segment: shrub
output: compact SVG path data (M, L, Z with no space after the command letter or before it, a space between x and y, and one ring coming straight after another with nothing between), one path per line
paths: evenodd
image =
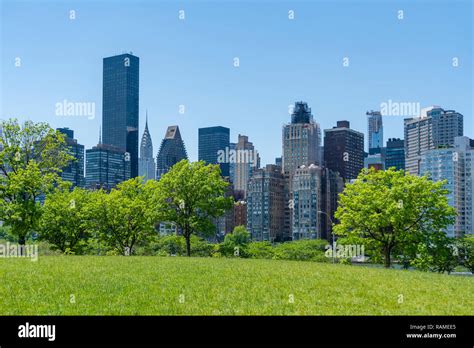
M225 236L224 242L219 245L219 252L222 256L229 257L248 257L247 247L250 241L250 234L244 226L237 226L232 233Z
M274 249L270 242L266 241L261 241L263 242L252 242L248 244L247 249L247 253L249 258L258 259L272 259L274 256Z
M325 248L328 242L324 240L300 240L296 241L278 244L274 249L274 259L295 260L313 261L322 262L328 262L328 258L324 255Z

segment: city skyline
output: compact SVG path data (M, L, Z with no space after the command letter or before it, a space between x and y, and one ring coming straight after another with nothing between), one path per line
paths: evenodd
M140 116L139 135L143 133L145 122L145 109L148 109L150 134L156 144L168 126L175 124L179 126L191 160L198 160L198 128L220 126L231 128L230 141L236 141L238 133L248 136L258 150L264 165L281 156L281 129L290 119L289 106L300 100L306 101L322 130L331 129L338 120L349 120L353 129L365 134L367 148L367 110L381 110L381 103L417 103L422 108L432 105L455 110L464 115L464 135L473 137L472 100L472 32L468 31L470 3L461 1L452 6L446 2L425 6L403 2L376 6L365 1L356 2L360 7L339 7L323 2L309 3L247 4L185 3L181 6L167 3L154 4L146 2L139 10L126 2L109 7L105 2L90 4L53 2L46 10L40 4L28 3L28 11L22 11L22 4L5 1L3 5L1 119L16 117L20 120L46 121L54 128L70 127L75 133L75 138L88 149L97 145L102 106L101 59L118 53L124 47L140 58ZM95 103L95 117L55 115L56 105L64 101ZM417 115L384 116L384 146L388 138L403 138L403 118ZM458 26L429 26L429 33L424 26L424 20L434 21L446 16L457 19ZM366 34L383 19L384 25L377 28L386 36L384 42ZM100 17L106 12L109 20L108 25L114 30L101 33ZM33 24L19 31L14 19L19 15ZM163 25L149 28L140 23L158 17ZM131 19L131 24L122 29L118 22L125 11ZM324 35L317 35L331 22L331 31ZM357 15L371 17L370 23L358 20ZM42 36L33 45L28 37ZM179 20L180 9L185 10L185 20ZM53 49L59 39L64 49ZM402 20L397 17L400 8L405 12ZM155 36L157 28L167 35ZM288 19L290 10L294 11L294 20ZM244 22L245 26L231 27L237 22ZM454 57L458 58L459 66L453 67ZM75 11L75 19L70 19L70 10ZM48 89L38 88L48 81ZM246 26L255 27L255 31L247 31ZM302 47L307 49L304 54L299 53ZM348 66L344 66L344 58L348 58ZM223 41L230 34L231 42ZM193 43L200 39L199 48ZM234 66L238 57L239 67Z

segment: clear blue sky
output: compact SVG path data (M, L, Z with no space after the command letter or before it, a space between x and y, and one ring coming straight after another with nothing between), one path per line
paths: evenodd
M354 129L367 133L366 110L378 109L384 101L419 102L421 106L438 105L461 112L464 116L465 135L473 137L473 6L471 0L419 1L220 1L21 1L1 0L1 118L17 117L21 120L47 121L54 127L66 126L74 130L76 138L88 148L97 143L101 119L102 77L102 57L131 51L140 58L140 139L143 131L147 108L155 155L168 125L179 124L191 160L197 159L197 136L199 127L221 125L231 128L231 141L236 141L238 133L248 135L259 151L265 165L281 154L281 126L289 120L288 105L300 100L308 102L316 119L323 129L330 128L339 120L348 119ZM78 102L95 102L97 116L92 120L82 117L55 116L55 104L64 100ZM385 137L403 137L403 116L386 116L384 120ZM179 9L185 10L186 21L178 20ZM187 107L184 116L177 111L180 103ZM69 20L69 10L76 10L76 20ZM295 10L295 20L288 20L288 10ZM233 57L240 58L240 68L233 67ZM459 57L459 67L452 67L452 57ZM404 10L404 20L397 19L398 10ZM21 67L15 67L15 57L21 57ZM343 57L349 57L349 67L343 67Z

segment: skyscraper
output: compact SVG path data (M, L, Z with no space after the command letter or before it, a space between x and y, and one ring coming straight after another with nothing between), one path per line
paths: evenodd
M139 143L139 136L138 132L139 122L139 58L131 54L123 54L103 59L103 106L102 115L103 137L103 144L110 145L129 153L130 161L130 177L134 177L138 176Z
M382 116L379 111L369 111L365 113L368 117L368 148L369 154L381 153L381 149L383 148L383 129Z
M229 177L231 182L234 183L235 183L236 180L235 173L236 168L236 164L231 162L230 164L229 162ZM229 143L229 147L230 151L236 151L236 147L237 145L238 144L230 142L232 143Z
M235 148L235 152L230 155L230 164L234 169L234 190L243 192L244 196L246 196L248 181L254 170L259 168L260 164L260 158L252 143L248 141L248 137L239 134Z
M145 129L141 141L140 147L139 170L139 176L143 176L145 182L151 179L155 179L155 163L153 155L153 146L151 136L149 132L148 125L148 116L146 119Z
M344 181L337 171L335 172L323 166L321 173L321 196L322 200L321 211L324 213L320 213L320 234L322 239L326 239L329 241L333 241L332 230L332 221L336 221L334 215L337 209L339 194L344 190Z
M337 208L337 199L338 195L343 189L343 181L339 174L328 169L312 164L309 166L302 166L296 170L293 179L293 190L292 194L293 198L292 221L292 240L307 239L326 239L330 240L332 231L331 222L334 218L334 213Z
M184 143L182 139L180 133L179 128L176 124L175 126L169 126L162 141L157 157L156 174L156 179L158 180L166 173L170 170L172 166L184 159L188 158Z
M214 127L199 128L198 133L198 160L202 160L209 164L220 164L221 175L225 177L229 177L229 163L230 139L230 129L222 126L216 126Z
M321 211L322 202L321 193L321 167L312 164L307 167L303 165L295 171L293 178L293 199L292 240L307 239L321 239L320 222L319 223L320 216L319 211Z
M284 228L285 222L285 211L287 210L285 186L286 188L285 178L281 171L280 167L273 165L268 165L264 168L255 170L249 180L247 196L247 228L250 232L253 240L260 241L283 241L288 239Z
M350 123L347 121L337 121L337 126L330 129L324 130L324 157L327 168L338 172L342 178L346 181L356 178L364 166L364 134L360 132L350 129Z
M74 160L69 163L67 167L63 168L62 171L61 176L63 180L71 182L74 186L83 187L85 186L84 167L84 145L79 144L75 138L74 140L74 131L68 128L56 128L59 132L65 135L65 141L67 145L69 155L73 156Z
M276 157L275 160L275 165L281 167L282 167L282 157Z
M428 108L422 109L420 117L412 118L406 118L404 121L405 145L405 165L410 174L419 175L420 169L421 156L428 150L438 148L442 146L454 146L454 137L463 135L463 115L453 110L445 110L437 106L433 106Z
M389 138L387 142L385 153L385 168L387 169L394 166L397 170L401 169L405 169L405 144L403 139L395 138Z
M97 146L86 150L86 187L94 189L102 188L109 191L121 182L130 179L130 155L122 149L110 145L102 144L98 144Z
M292 177L295 170L302 165L308 165L313 164L317 165L321 164L320 153L319 148L321 144L321 132L319 124L314 122L311 110L305 102L296 102L291 118L291 122L283 127L282 135L283 153L282 164L284 173L290 177L290 187Z
M450 191L447 196L449 205L455 208L457 213L455 224L447 227L446 232L449 237L459 237L465 234L470 234L474 233L473 228L474 215L473 214L473 203L474 187L473 183L474 161L474 140L464 137L455 137L453 146L428 150L421 156L420 169L420 175L429 174L433 181L447 180L445 187Z

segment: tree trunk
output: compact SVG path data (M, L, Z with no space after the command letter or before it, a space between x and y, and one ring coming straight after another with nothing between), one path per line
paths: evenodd
M20 256L25 256L26 254L25 248L26 242L26 235L21 235L19 238L19 242L18 242L20 246L19 250Z
M386 268L390 268L391 264L391 249L389 248L384 248L384 267Z
M186 230L185 233L185 238L186 242L187 256L189 257L191 256L191 252L190 237L190 232L189 234Z

